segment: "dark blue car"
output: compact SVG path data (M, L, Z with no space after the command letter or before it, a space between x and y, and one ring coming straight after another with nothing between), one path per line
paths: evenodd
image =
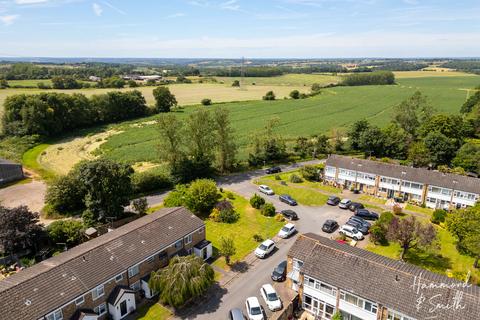
M296 200L294 200L291 196L284 194L285 195L280 195L279 198L280 201L288 204L292 206L296 206L297 204Z

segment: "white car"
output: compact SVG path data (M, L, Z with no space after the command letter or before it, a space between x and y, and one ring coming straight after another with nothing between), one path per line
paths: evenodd
M274 195L274 192L269 186L265 185L260 185L259 187L259 191L267 195Z
M294 224L290 223L288 223L279 231L278 236L281 238L287 238L294 234L296 232L296 228Z
M267 306L271 311L275 311L283 309L282 308L282 303L275 290L271 284L266 284L261 287L260 291L263 298Z
M249 320L263 320L264 318L262 309L258 300L256 297L250 297L246 299L246 303L245 303L247 314Z
M259 258L264 258L270 254L274 249L275 248L275 244L272 240L268 239L264 241L256 248L255 253L255 255Z
M364 239L364 235L353 226L347 225L342 225L339 231L340 234L343 234L348 237L351 238L356 241Z

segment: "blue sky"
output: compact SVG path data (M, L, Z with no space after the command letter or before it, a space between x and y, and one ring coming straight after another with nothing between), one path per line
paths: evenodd
M0 56L97 57L214 57L237 58L243 56L251 58L395 57L468 57L480 55L480 0L474 0L308 0L94 0L0 0Z

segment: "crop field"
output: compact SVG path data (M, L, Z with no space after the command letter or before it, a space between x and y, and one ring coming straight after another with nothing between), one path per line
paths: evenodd
M468 90L480 84L480 76L468 76L464 77L429 77L400 79L397 85L387 86L338 87L323 90L322 95L302 100L251 101L223 103L218 104L230 110L232 123L236 133L239 146L239 158L247 159L251 137L264 127L267 120L276 117L280 119L280 125L277 129L290 143L298 136L319 133L329 134L332 128L345 129L356 120L365 118L380 126L387 124L391 120L392 107L419 90L424 93L438 112L457 113L468 94ZM151 117L109 126L107 130L114 130L118 133L102 140L103 143L94 145L99 148L94 150L91 146L77 148L79 156L72 156L71 151L76 149L76 144L71 148L62 141L50 147L47 156L42 157L42 164L50 168L55 167L54 163L62 163L61 171L65 172L75 159L84 158L88 156L83 153L85 149L110 158L132 164L140 162L157 162L158 133L155 124L156 115ZM176 114L183 119L196 109L204 106L190 106L182 109ZM193 85L178 85L187 87Z
M444 68L434 69L428 68L428 69L416 71L398 71L394 72L396 79L412 78L427 77L463 77L470 76L474 77L477 75L461 72L456 71L449 69Z
M242 88L231 87L230 85L222 84L201 84L175 84L168 86L177 99L179 105L186 105L199 104L203 98L210 98L214 102L242 101L255 100L261 100L263 95L269 90L273 90L279 99L289 95L292 90L296 89L302 92L309 92L310 87L294 86L272 85L249 85ZM82 93L88 96L116 90L123 91L133 90L129 88L117 89L107 88L103 89L93 88L89 89L57 90L49 90L46 92L58 92L71 94L76 93ZM3 103L7 96L17 94L33 94L43 92L46 90L34 89L20 89L12 88L10 89L4 89L0 90L0 108L3 108ZM152 92L155 87L139 87L134 88L142 92L147 101L150 105L154 104L154 100Z
M335 76L329 73L322 73L320 74L287 74L279 76L271 77L244 77L243 82L247 85L251 85L253 82L256 85L269 85L292 86L310 86L314 83L317 83L321 85L326 85L332 83L337 83L341 77ZM222 81L226 84L231 84L235 80L241 80L241 77L216 77L217 81Z

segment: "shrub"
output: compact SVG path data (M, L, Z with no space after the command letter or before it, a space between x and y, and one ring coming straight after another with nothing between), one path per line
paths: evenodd
M240 87L240 83L239 80L235 80L233 81L231 86L234 87Z
M447 211L440 209L438 209L434 211L431 218L431 222L435 224L439 224L445 222L446 214L447 216Z
M314 83L313 85L312 83L311 90L312 92L316 93L320 91L321 89L321 88L320 84L316 83Z
M318 168L312 165L306 165L300 168L300 173L305 180L310 181L319 181L319 178L320 176L318 172L319 170Z
M281 222L285 221L285 218L282 214L278 213L280 214L276 214L274 218L275 218L276 221Z
M292 99L299 99L300 97L300 92L297 90L292 90L289 95Z
M177 185L174 190L169 193L164 199L163 203L165 207L173 207L184 206L185 204L186 194L188 191L188 189L186 185Z
M216 213L215 212L215 217L217 222L229 223L233 223L237 221L239 219L239 215L234 209L233 205L227 200L223 200L219 202L215 206L214 210L218 210L218 214Z
M275 180L282 180L281 176L278 174L275 175Z
M259 234L254 234L253 236L253 240L257 242L259 242L263 241L263 237Z
M147 171L145 172L135 173L132 178L133 189L135 193L146 193L154 191L171 187L172 183L170 176L166 173L155 173Z
M208 106L212 104L212 100L208 98L205 98L201 100L201 104L205 106Z
M140 198L133 200L132 205L132 206L137 214L141 215L145 215L147 213L148 207L148 202L146 198Z
M379 218L376 223L381 225L386 226L390 225L391 221L393 220L394 216L391 212L387 211L382 213L381 214Z
M262 208L261 210L261 214L268 217L273 217L275 214L276 209L275 208L273 204L269 203L265 203Z
M75 245L81 242L83 237L83 232L84 226L82 222L77 220L58 220L53 222L47 227L47 231L49 236L54 243L65 243L69 246Z
M296 183L300 183L304 181L297 175L295 174L292 174L289 179L291 181L289 182Z
M265 94L266 95L261 98L264 100L275 100L276 96L275 98L275 95L273 91L269 91Z
M378 243L383 244L387 242L386 237L386 230L383 225L379 224L378 223L373 224L371 228L370 229L370 239L373 243L378 244Z
M233 200L235 199L235 197L234 193L230 191L226 191L225 194L228 199Z
M341 313L337 311L334 315L333 314L332 320L343 320L343 317Z
M393 213L396 215L398 215L402 214L402 210L403 210L401 206L397 204L395 204L392 209L393 209Z
M214 208L211 213L210 212L209 219L210 219L215 222L221 222L220 219L220 211L218 209Z
M253 208L258 209L260 209L265 203L265 199L255 193L250 199L250 204Z
M185 195L185 203L188 209L189 209L196 214L209 214L219 200L221 196L217 188L215 181L207 179L197 179L191 183Z

